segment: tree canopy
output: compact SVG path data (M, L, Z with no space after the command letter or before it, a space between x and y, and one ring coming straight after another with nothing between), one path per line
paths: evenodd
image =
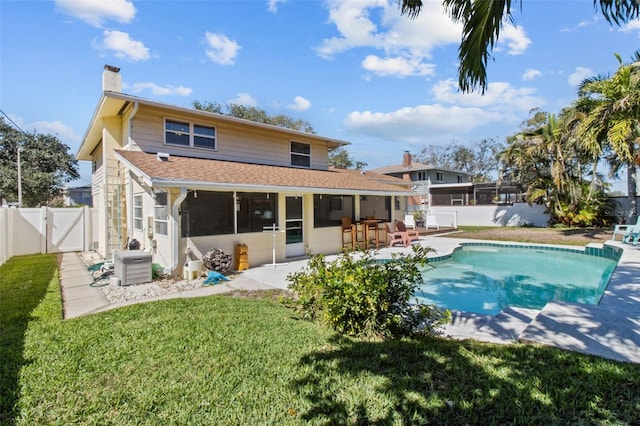
M329 165L333 167L344 169L351 169L362 170L367 166L367 162L357 161L352 159L351 155L345 147L341 147L329 152Z
M619 67L613 76L598 76L584 80L579 87L578 100L574 102L573 109L582 115L582 119L576 129L582 146L595 155L606 155L613 174L617 174L622 167L627 169L627 184L630 209L628 219L634 222L638 214L636 201L637 185L637 165L640 159L640 49L632 55L631 63L624 63L619 55L615 54Z
M464 92L472 92L478 88L484 94L488 84L487 71L488 60L492 58L491 53L498 40L503 25L506 21L515 22L511 12L512 0L442 0L445 10L454 22L461 23L463 28L459 52L458 81L460 89ZM600 8L602 14L609 23L619 25L626 23L640 16L640 2L636 0L592 0L596 9ZM402 14L412 19L420 15L423 4L422 0L399 0L399 4ZM553 4L549 3L549 11L553 13ZM517 0L513 2L522 4L522 0Z
M298 131L314 134L315 132L312 126L306 121L299 119L295 119L289 116L283 114L273 115L269 115L265 110L255 107L250 107L234 103L230 103L223 107L222 105L216 102L199 102L200 101L193 101L193 107L197 110L206 111L261 123L287 128Z
M20 148L23 206L34 207L45 204L62 194L65 184L79 178L77 161L69 151L69 147L61 142L58 138L50 134L24 133L5 122L4 118L0 117L0 198L9 201L17 201L18 184L17 171L17 152Z
M484 182L492 180L492 177L499 171L499 153L504 148L503 144L496 142L494 139L490 138L468 144L459 143L455 141L448 145L444 146L431 145L423 147L419 153L413 155L416 161L434 166L463 171L472 174L475 182Z

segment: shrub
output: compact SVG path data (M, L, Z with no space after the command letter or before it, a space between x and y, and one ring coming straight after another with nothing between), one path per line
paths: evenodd
M294 303L304 318L324 322L340 333L356 336L370 336L393 337L415 334L437 334L439 327L450 319L450 313L436 307L417 303L411 303L412 294L422 282L420 268L428 262L427 253L433 249L415 245L412 254L404 255L393 254L391 260L379 261L374 259L372 251L346 252L340 254L336 260L328 263L323 255L314 255L306 267L299 271L288 275L289 287L298 296Z

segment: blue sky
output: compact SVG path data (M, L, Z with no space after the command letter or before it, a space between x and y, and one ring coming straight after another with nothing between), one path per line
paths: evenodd
M640 45L640 20L620 27L610 27L589 1L561 0L526 0L514 10L515 26L506 22L488 68L489 86L484 96L457 91L457 54L461 29L442 13L441 2L427 0L418 20L401 17L395 0L331 1L272 0L221 1L91 0L21 1L0 0L0 108L24 130L55 134L75 155L100 97L103 65L120 66L125 93L189 108L194 100L242 104L261 108L272 114L284 114L310 122L317 134L352 142L348 149L354 159L368 163L368 169L402 162L402 151L418 152L423 146L474 142L488 137L500 141L514 133L533 107L555 113L575 100L577 84L586 77L616 72L618 52L626 62ZM90 184L90 164L81 161L82 179L74 184ZM617 182L614 189L626 189L624 182Z

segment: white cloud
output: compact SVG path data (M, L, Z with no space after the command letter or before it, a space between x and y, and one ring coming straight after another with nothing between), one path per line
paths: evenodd
M145 47L142 42L131 39L128 33L114 30L105 30L103 34L103 38L102 42L96 45L97 48L109 50L113 51L115 56L119 58L126 59L130 61L135 62L142 60L148 60L150 57L149 49Z
M305 98L301 96L296 96L293 103L288 105L287 104L287 108L292 110L299 111L304 111L309 109L312 105L310 101Z
M134 93L139 93L145 90L150 90L153 95L164 96L168 95L187 96L192 93L192 89L181 86L174 86L168 85L163 87L151 82L141 82L137 83L134 83L132 87Z
M217 34L206 32L205 36L207 45L206 54L213 62L223 65L233 65L234 63L240 47L236 42L221 34Z
M268 8L267 8L269 12L276 13L278 8L278 6L280 3L284 3L287 1L285 0L268 0Z
M372 55L362 60L362 65L369 71L384 75L404 75L408 72L420 75L433 73L433 66L423 62L425 58L429 59L434 48L460 42L461 26L452 22L450 18L444 13L440 2L425 2L421 13L417 19L409 19L405 16L401 16L397 4L394 0L363 0L359 1L331 0L327 3L329 10L329 22L335 25L338 35L324 40L316 49L316 54L325 59L330 59L343 52L356 48L368 47L381 50L385 54L377 56ZM411 67L414 71L406 71Z
M81 142L81 136L77 135L72 128L59 121L38 121L30 123L26 123L24 119L14 114L8 114L9 119L19 127L23 131L29 133L35 130L35 132L42 134L50 134L55 136L66 144L71 143L75 144Z
M522 77L523 80L527 81L532 80L542 75L540 71L535 69L528 68L525 72Z
M505 24L501 30L498 42L498 46L507 45L509 55L519 55L525 52L531 43L531 41L527 36L523 26L516 26L509 24ZM499 48L495 50L501 50Z
M238 93L235 99L232 99L228 101L229 104L233 104L240 105L248 107L257 107L258 103L256 99L249 94L245 93Z
M568 80L569 85L575 87L579 85L583 81L587 78L594 76L595 74L591 69L582 67L576 67L575 71L569 75Z
M467 108L456 106L447 107L440 104L438 104L402 108L395 111L387 112L355 111L349 114L343 123L348 130L356 133L377 138L383 140L396 141L414 144L423 144L429 141L446 139L454 135L460 135L471 131L476 128L489 123L498 121L502 118L501 114L493 112L480 108Z
M68 142L77 143L81 142L81 137L74 132L72 128L66 125L60 121L38 121L32 123L31 127L35 128L38 133L47 134L51 134L55 136L59 139L64 143Z
M495 82L489 83L484 95L477 92L467 93L463 93L459 91L457 82L452 79L448 79L439 82L434 85L432 90L435 101L465 106L481 107L503 112L523 111L527 112L534 108L541 107L546 103L543 98L535 96L535 89L526 87L516 88L505 82Z
M600 17L599 15L595 15L589 20L583 20L579 22L573 27L566 27L560 30L563 32L571 32L576 31L579 29L587 27L596 24L600 21Z
M103 23L108 20L114 20L121 23L129 23L135 18L136 10L132 2L128 0L56 0L55 3L57 8L63 13L81 20L96 27L102 27Z
M402 108L389 112L355 111L350 113L344 121L345 128L357 134L384 140L413 144L442 143L452 138L456 138L486 126L504 125L506 123L517 125L530 110L537 107L542 107L545 103L543 99L535 95L535 89L526 87L516 88L505 82L490 83L483 97L477 93L463 93L458 90L457 82L452 79L447 79L434 85L432 89L434 103Z
M419 58L407 58L403 57L383 58L373 55L369 55L361 62L364 69L378 75L383 76L395 75L399 77L414 76L428 76L434 74L434 64L424 64Z
M625 24L620 27L619 31L624 32L639 32L639 37L640 35L640 20L634 20Z

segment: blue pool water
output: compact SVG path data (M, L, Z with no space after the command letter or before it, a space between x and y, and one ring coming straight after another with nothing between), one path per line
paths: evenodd
M607 258L600 249L600 256L562 249L531 246L524 247L472 244L456 251L447 259L428 263L423 272L424 284L414 293L420 302L432 304L445 308L483 314L496 314L508 306L541 309L548 301L561 301L591 304L598 303L617 264L619 253L608 253Z

